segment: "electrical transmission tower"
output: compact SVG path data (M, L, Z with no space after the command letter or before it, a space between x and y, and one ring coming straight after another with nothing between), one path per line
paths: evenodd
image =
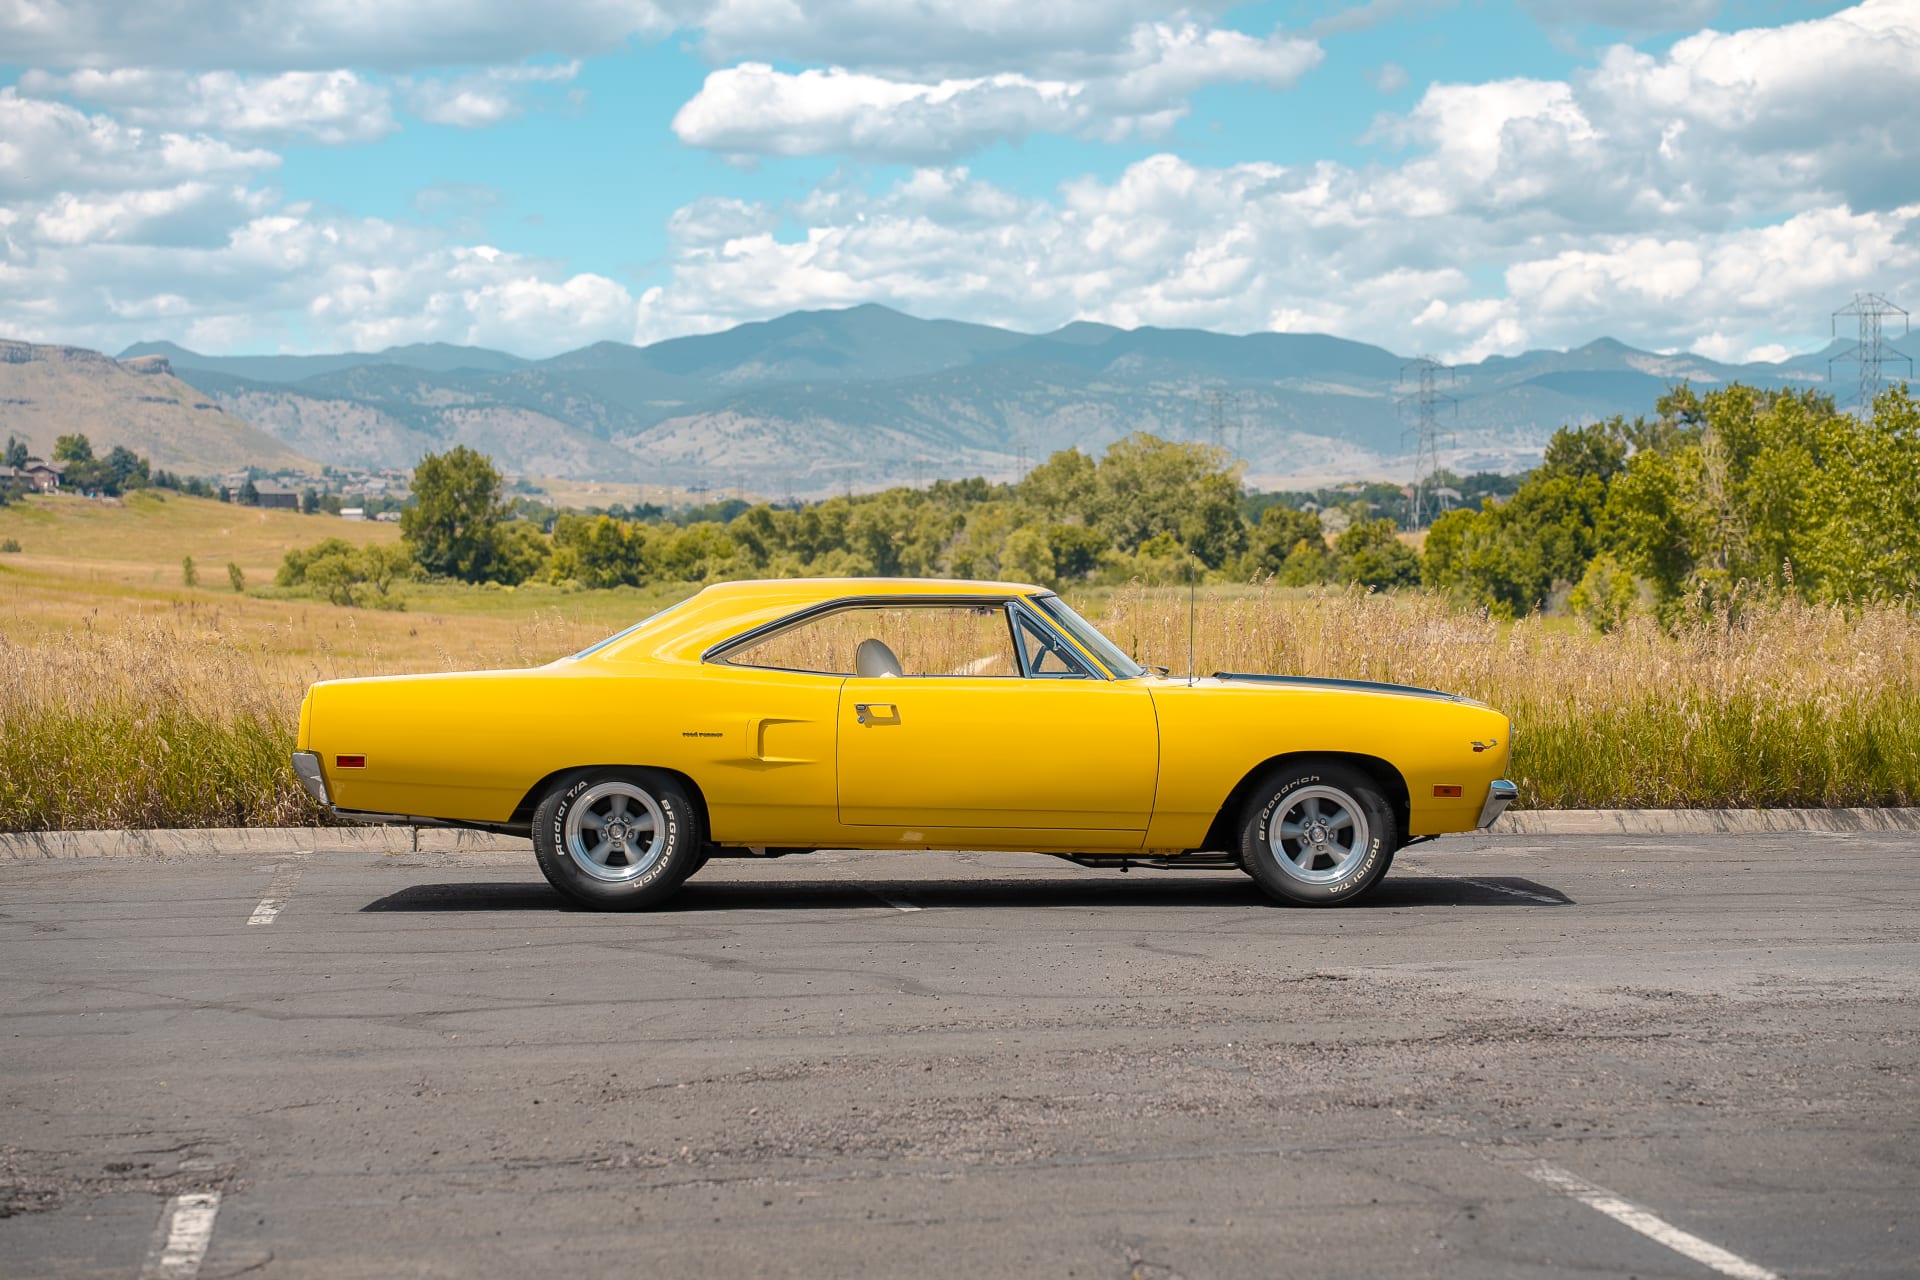
M1863 412L1871 412L1874 401L1883 387L1883 364L1905 362L1910 380L1912 375L1912 360L1887 346L1883 338L1884 322L1897 317L1900 323L1902 337L1910 332L1908 312L1879 294L1857 293L1850 304L1832 314L1832 333L1836 338L1840 317L1854 317L1857 322L1857 341L1853 346L1838 353L1829 359L1829 383L1833 382L1833 367L1836 363L1857 365L1858 371L1858 403Z
M1229 418L1237 408L1238 398L1235 392L1219 388L1210 388L1203 394L1208 406L1208 426L1210 443L1216 449L1225 449Z
M1452 437L1440 427L1440 415L1443 408L1451 414L1457 411L1457 398L1441 391L1442 379L1450 386L1453 379L1452 370L1431 357L1422 357L1402 367L1399 403L1402 413L1412 415L1413 423L1402 435L1415 438L1415 475L1411 507L1411 528L1420 528L1430 523L1434 477L1440 469L1439 453L1444 437L1450 442Z

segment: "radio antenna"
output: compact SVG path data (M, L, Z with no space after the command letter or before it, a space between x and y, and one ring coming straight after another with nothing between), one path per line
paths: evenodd
M1189 551L1190 567L1189 650L1188 654L1189 664L1189 686L1194 685L1196 678L1195 655L1195 642L1197 599L1197 557Z

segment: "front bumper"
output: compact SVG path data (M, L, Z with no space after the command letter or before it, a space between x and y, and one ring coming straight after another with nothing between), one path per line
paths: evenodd
M1490 784L1489 793L1480 813L1476 828L1483 829L1491 826L1517 797L1518 790L1515 783L1506 779L1498 779Z
M306 751L295 751L292 756L292 768L305 789L315 801L325 808L332 808L333 804L328 793L318 753Z

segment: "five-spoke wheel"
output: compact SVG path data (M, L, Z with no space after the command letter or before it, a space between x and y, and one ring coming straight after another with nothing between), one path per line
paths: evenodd
M1394 809L1372 777L1344 764L1309 762L1279 769L1260 781L1243 814L1240 854L1242 866L1270 896L1282 901L1320 905L1354 900L1380 879L1397 845Z
M559 780L537 806L531 827L536 856L547 879L562 893L580 903L604 909L646 907L665 900L697 866L704 839L697 811L678 782L669 776L646 770L586 772Z

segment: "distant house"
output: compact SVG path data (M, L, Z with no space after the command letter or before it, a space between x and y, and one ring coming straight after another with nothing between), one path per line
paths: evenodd
M263 508L297 509L299 505L299 495L297 490L289 486L273 481L262 480L255 483L255 489L258 496L257 505Z
M401 512L393 510L379 512L375 518L378 522L399 523L401 519Z
M17 469L8 469L14 477L24 479L30 489L37 492L49 493L58 491L67 466L64 462L46 462L36 459L29 459L25 467Z
M347 520L362 521L366 518L364 509L360 507L342 507L339 512L340 517Z

